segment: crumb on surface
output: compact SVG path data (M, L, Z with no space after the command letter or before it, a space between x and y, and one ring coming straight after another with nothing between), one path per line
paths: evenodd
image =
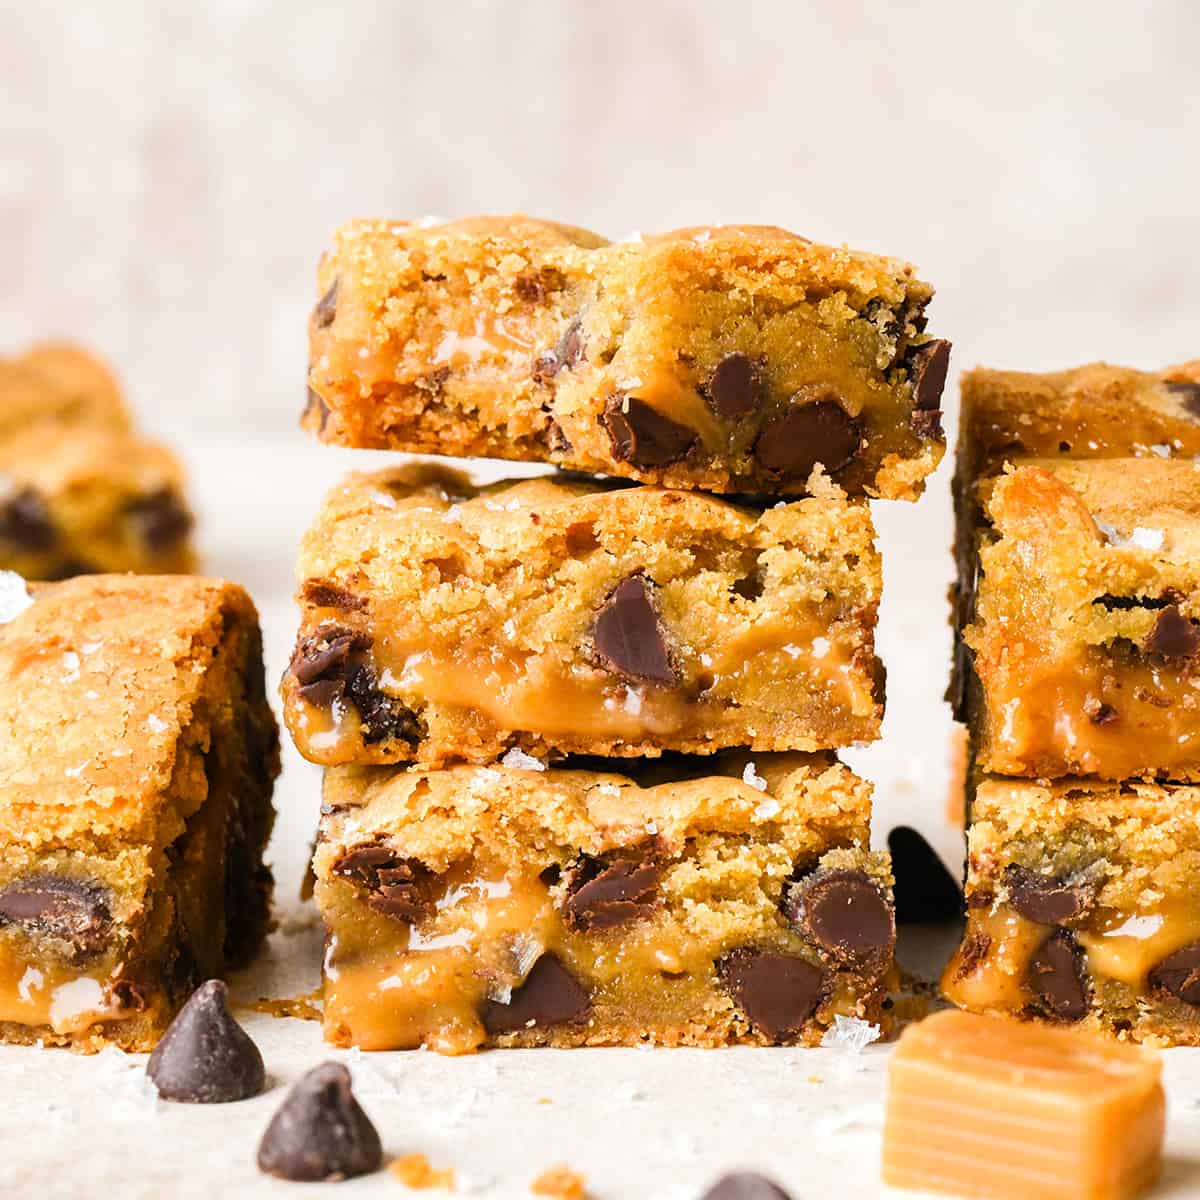
M455 1191L455 1173L453 1168L434 1169L425 1155L419 1152L396 1157L389 1165L388 1169L403 1185L411 1189L432 1189L436 1188L448 1191Z
M586 1179L565 1164L557 1164L544 1171L534 1179L530 1186L531 1193L538 1195L556 1197L560 1200L583 1200L586 1195Z

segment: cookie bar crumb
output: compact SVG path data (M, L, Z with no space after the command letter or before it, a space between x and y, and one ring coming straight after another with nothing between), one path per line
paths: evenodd
M544 1171L531 1182L530 1190L534 1195L554 1197L558 1200L583 1200L587 1195L585 1177L565 1164L557 1164Z
M456 1190L455 1173L453 1168L434 1169L425 1155L421 1153L413 1153L394 1158L387 1168L404 1186L414 1190L439 1189L452 1192Z

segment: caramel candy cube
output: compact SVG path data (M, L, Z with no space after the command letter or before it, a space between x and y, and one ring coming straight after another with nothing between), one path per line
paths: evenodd
M1025 1200L1111 1200L1135 1195L1154 1181L1159 1171L1165 1118L1160 1059L1156 1052L1079 1032L1033 1025L1006 1018L947 1010L907 1028L891 1057L883 1156L883 1180L891 1186L983 1197L1021 1198Z

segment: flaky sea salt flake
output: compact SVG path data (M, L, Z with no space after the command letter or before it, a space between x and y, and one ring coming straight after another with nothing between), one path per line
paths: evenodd
M0 624L7 624L31 606L34 602L28 591L24 578L16 572L8 571L0 571Z
M834 1025L826 1031L822 1038L821 1046L845 1051L851 1054L859 1054L867 1046L881 1037L881 1027L856 1017L847 1017L839 1014L834 1017Z
M547 766L543 761L522 751L519 747L511 747L501 759L501 764L507 768L524 770L545 771Z
M752 760L746 763L742 776L743 782L761 792L766 792L768 785L766 779L757 773L754 761Z

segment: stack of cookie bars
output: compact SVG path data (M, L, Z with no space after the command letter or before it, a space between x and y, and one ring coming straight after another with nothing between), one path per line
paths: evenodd
M971 741L966 933L943 981L946 995L961 1006L1095 1026L1125 1037L1161 1043L1200 1043L1200 366L1200 361L1155 374L1097 365L1046 376L976 369L965 377L956 489L958 554L956 702Z
M699 228L614 244L581 230L517 216L431 224L360 222L343 229L321 265L311 336L307 427L334 445L553 463L561 473L477 486L458 472L424 463L353 476L330 495L299 552L300 640L283 684L286 718L301 753L328 768L313 870L326 927L325 1032L332 1042L368 1048L636 1044L815 1043L839 1015L884 1021L894 978L890 862L869 849L870 791L831 751L879 736L884 676L873 649L881 573L866 496L914 500L944 451L938 410L950 346L923 333L931 290L901 261L817 245L775 228Z

